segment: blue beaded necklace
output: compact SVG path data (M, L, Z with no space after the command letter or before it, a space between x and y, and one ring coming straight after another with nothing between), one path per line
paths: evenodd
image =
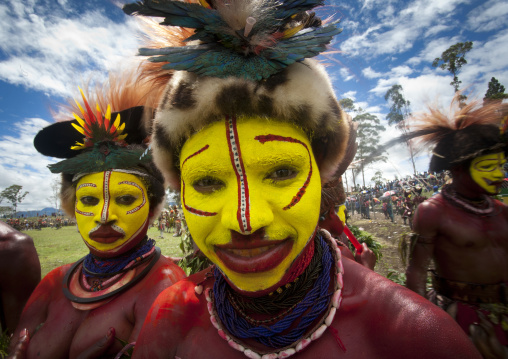
M213 290L217 315L228 332L235 337L244 339L251 338L271 348L281 348L289 345L301 339L313 321L321 315L327 310L330 300L329 286L330 282L330 271L331 267L334 263L330 248L320 234L316 236L316 245L322 246L323 252L321 260L323 266L322 271L313 286L302 300L295 307L291 312L272 325L268 326L263 325L257 326L251 324L238 313L230 302L227 296L226 291L228 285L219 269L215 268L214 274L215 280ZM287 331L296 319L300 319L299 323L286 334L280 335L281 332Z

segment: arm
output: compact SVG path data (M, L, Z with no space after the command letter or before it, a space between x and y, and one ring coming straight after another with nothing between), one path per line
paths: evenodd
M60 284L66 271L69 267L68 265L54 269L44 277L44 278L35 289L29 298L23 311L21 317L14 333L14 338L22 338L25 329L28 333L30 340L35 336L40 325L43 325L47 318L49 306L53 299L55 292L61 290ZM16 348L16 341L12 340L9 352L13 352Z
M409 264L406 273L406 286L410 289L423 296L426 294L426 283L428 266L433 256L436 239L438 235L439 220L441 216L441 210L437 204L427 202L423 202L418 208L415 214L413 225L414 225L414 230L417 235L411 242L411 246Z
M37 253L32 240L29 236L12 230L11 232L2 234L1 242L0 261L0 290L2 307L5 316L6 326L11 334L16 327L20 318L24 306L33 291L41 280L41 273L40 264Z

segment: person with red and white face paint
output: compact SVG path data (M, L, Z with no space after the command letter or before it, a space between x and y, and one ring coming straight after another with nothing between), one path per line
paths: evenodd
M35 148L43 154L67 159L49 166L53 173L62 173L62 205L69 215L76 218L78 230L90 253L77 262L59 267L50 272L35 289L24 310L12 341L10 352L12 358L94 358L113 357L123 350L128 350L135 343L145 317L153 301L160 292L186 276L183 271L169 258L162 255L154 240L147 237L148 225L157 217L164 202L163 178L152 162L150 154L143 142L146 136L141 125L143 107L130 106L112 114L109 106L103 115L100 109L92 112L84 96L74 121L58 122L43 129L34 140ZM111 88L110 94L125 94L129 87L119 89ZM113 103L128 104L120 98ZM106 100L114 100L111 95Z
M451 314L475 343L485 358L505 358L508 353L508 318L508 299L506 288L508 281L508 206L492 198L498 192L504 178L502 169L506 161L508 142L506 127L506 117L502 118L506 111L502 104L481 105L472 103L458 109L451 119L436 109L420 118L424 130L430 128L426 140L435 145L430 165L430 171L451 170L452 182L444 186L440 192L418 206L414 219L414 239L407 274L407 287L422 295L426 296ZM436 265L432 273L433 290L427 293L426 288L428 267L432 259Z
M316 6L316 2L222 1L203 1L198 4L175 1L156 2L144 1L125 5L126 13L165 17L164 24L195 27L189 40L195 40L190 46L140 50L145 54L158 56L152 60L165 63L151 85L158 90L167 68L177 70L164 88L161 101L155 115L151 143L155 162L172 188L180 191L183 211L192 239L213 265L164 290L157 298L147 316L134 350L133 358L258 358L451 358L480 358L468 338L448 315L415 293L403 288L343 255L335 239L319 225L322 187L343 175L355 152L355 127L350 118L340 107L324 68L310 57L324 49L338 31L335 22L325 23L309 10ZM156 28L157 34L172 30ZM176 27L175 33L185 31Z

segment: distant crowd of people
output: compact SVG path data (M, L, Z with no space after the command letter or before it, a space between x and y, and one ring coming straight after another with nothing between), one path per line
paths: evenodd
M360 214L363 219L371 219L371 212L377 211L383 213L385 219L389 220L394 223L396 216L400 216L406 225L411 226L411 221L414 211L418 205L431 196L439 193L441 187L450 180L450 174L446 171L439 173L431 173L425 172L415 175L389 181L372 186L354 186L351 192L347 195L345 204L348 215Z

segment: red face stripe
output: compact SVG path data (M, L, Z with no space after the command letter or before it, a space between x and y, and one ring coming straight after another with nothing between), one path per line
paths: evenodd
M218 213L214 212L208 212L199 210L191 207L186 204L185 197L185 182L182 177L182 201L186 210L190 212L199 216L214 216ZM187 157L183 162L181 167L182 171L187 160L201 153L210 147L207 145L202 148L196 152Z
M303 185L296 194L288 205L283 208L283 210L287 210L297 204L305 193L306 189L309 185L312 174L312 170L313 170L311 157L310 152L306 144L298 140L291 137L286 137L277 135L273 135L269 134L270 135L264 135L256 136L255 139L259 141L262 145L263 144L269 141L277 141L297 143L305 147L308 153L309 157L309 161L310 169L306 180Z
M237 219L239 223L240 229L243 234L250 234L252 229L250 222L250 201L247 177L244 166L241 153L236 122L236 117L232 116L226 116L226 135L228 140L228 144L231 162L236 174L238 187L238 202Z

